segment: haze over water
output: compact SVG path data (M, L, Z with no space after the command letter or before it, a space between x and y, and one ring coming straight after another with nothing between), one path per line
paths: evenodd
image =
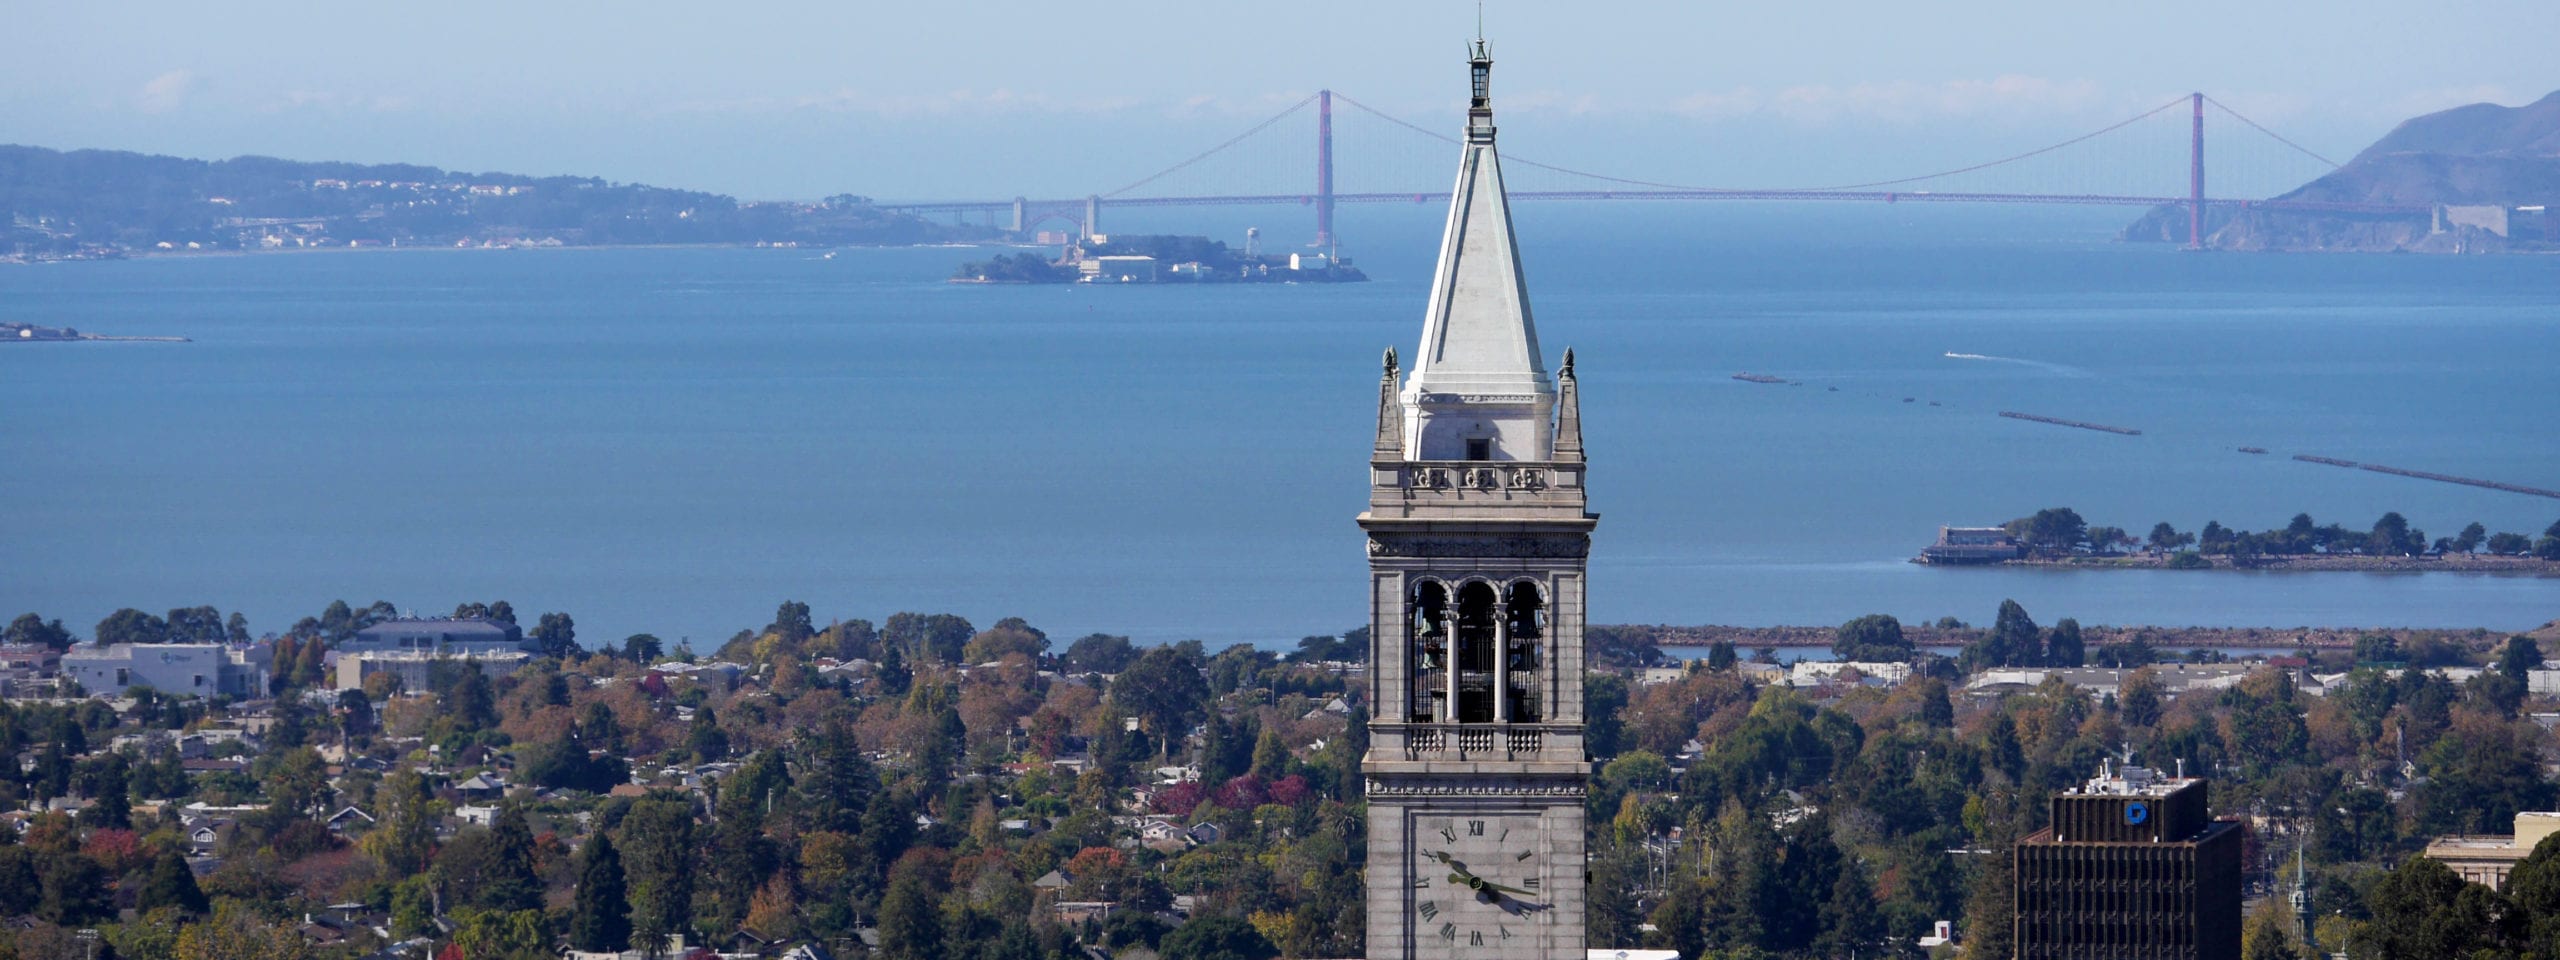
M42 344L0 349L0 617L32 609L86 631L113 608L214 604L274 631L338 598L441 612L466 599L574 613L589 645L645 630L707 648L797 598L827 619L949 609L982 623L1017 614L1062 639L1091 631L1279 643L1359 623L1364 555L1356 528L1381 347L1413 348L1442 210L1346 207L1342 232L1375 283L1339 286L1094 288L951 286L941 280L974 250L599 250L247 256L0 269L0 318L109 333L189 335L195 344ZM1986 622L2005 596L2046 622L2529 627L2560 616L2560 580L2437 574L1930 570L1904 563L1944 523L1993 523L2058 504L2141 535L2155 521L2268 528L2301 511L2360 530L2391 509L2438 537L2469 523L2534 534L2560 516L2560 501L2290 462L2304 452L2537 486L2560 487L2560 260L2520 257L2193 255L2108 240L2131 211L1523 203L1514 208L1545 353L1578 350L1598 528L1591 621L1824 625L1869 612ZM1105 216L1120 231L1300 233L1301 209ZM2140 428L2129 437L1997 419L2004 408ZM1803 386L1743 384L1740 370L1803 380Z

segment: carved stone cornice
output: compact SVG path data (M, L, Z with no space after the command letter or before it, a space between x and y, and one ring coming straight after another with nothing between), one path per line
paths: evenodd
M1560 778L1549 780L1506 780L1390 779L1368 778L1365 783L1365 796L1373 798L1415 797L1482 797L1495 798L1518 797L1583 797L1588 795L1587 783L1577 778Z
M1372 535L1368 546L1369 556L1385 558L1476 558L1483 557L1561 559L1582 559L1588 556L1590 539L1587 533L1553 536L1475 535L1454 534L1426 536Z

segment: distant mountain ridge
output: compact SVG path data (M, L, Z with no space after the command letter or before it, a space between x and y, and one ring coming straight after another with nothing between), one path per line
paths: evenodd
M2332 203L2477 208L2454 216L2326 213L2209 208L2207 245L2222 249L2403 250L2426 252L2485 252L2560 248L2560 225L2546 208L2560 203L2560 92L2518 108L2478 102L2406 120L2339 168L2275 199ZM2186 241L2186 208L2173 204L2155 208L2125 231L2128 240Z
M245 249L367 245L565 245L707 243L776 243L810 245L897 244L979 238L993 231L940 224L875 208L863 196L841 195L813 202L745 202L713 193L609 182L598 178L460 172L419 165L295 161L253 155L213 161L126 152L0 145L0 256L45 258L191 249Z

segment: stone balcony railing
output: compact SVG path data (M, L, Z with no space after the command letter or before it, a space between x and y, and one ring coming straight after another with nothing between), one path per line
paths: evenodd
M1377 461L1373 463L1371 514L1382 517L1401 516L1417 510L1440 514L1476 508L1497 509L1505 517L1520 517L1525 506L1532 513L1552 513L1560 519L1582 519L1588 501L1583 485L1586 463L1557 461Z
M1415 761L1561 760L1579 763L1583 757L1582 728L1577 725L1532 723L1502 724L1407 724L1382 726L1375 735L1394 744L1385 753L1391 757L1398 745L1405 760Z

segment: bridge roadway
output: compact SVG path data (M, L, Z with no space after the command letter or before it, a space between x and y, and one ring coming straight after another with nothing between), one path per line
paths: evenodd
M1511 191L1510 199L1606 201L1827 201L2064 204L2134 206L2187 205L2190 197L1907 191L1737 190L1645 190ZM1160 207L1262 205L1313 205L1321 199L1314 193L1190 197L1086 198L1020 201L1023 209L1045 212L1081 208L1091 201L1107 207ZM2428 206L2206 198L2207 206L2311 212L2390 214L2422 214L2432 212ZM994 201L926 201L879 203L878 208L920 214L1011 213L1017 200ZM1447 192L1415 193L1337 193L1332 198L1337 203L1445 203Z

